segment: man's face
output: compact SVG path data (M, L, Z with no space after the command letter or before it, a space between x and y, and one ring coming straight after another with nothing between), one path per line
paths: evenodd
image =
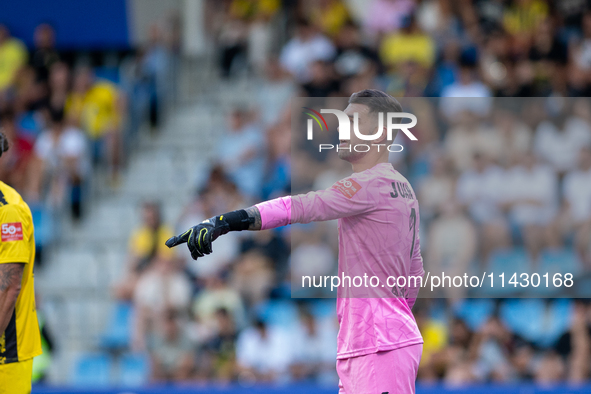
M385 138L385 133L380 137L380 141L365 141L358 138L354 131L354 113L358 113L358 128L360 133L364 135L369 135L377 133L378 121L378 113L374 112L370 112L369 107L363 104L354 103L356 104L349 104L344 112L349 117L350 125L350 140L340 140L338 155L340 159L353 163L363 157L370 152L356 152L354 149L355 145L361 144L368 145L381 143L383 138Z

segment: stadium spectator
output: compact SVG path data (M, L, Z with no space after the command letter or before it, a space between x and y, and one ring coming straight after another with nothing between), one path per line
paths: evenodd
M21 133L17 125L14 111L11 109L6 109L0 116L0 127L5 136L11 143L11 149L3 154L3 158L0 162L0 179L19 190L27 191L30 185L29 181L30 173L29 166L33 151L33 146L34 142L32 138L27 138L27 136Z
M497 139L493 137L489 139L500 145L495 148L497 155L497 160L501 166L506 166L512 164L526 153L531 150L533 139L533 135L532 131L526 123L522 120L512 111L500 108L493 110L492 121L496 132L501 138ZM507 100L508 105L514 103L514 100Z
M442 204L440 215L437 219L433 220L428 237L428 245L425 265L432 274L440 274L444 272L449 275L460 276L470 271L470 264L474 261L478 248L478 241L476 229L470 219L463 214L458 204L453 200ZM466 288L447 287L445 296L453 300L465 297Z
M450 172L450 161L444 155L440 154L433 159L431 166L431 171L422 179L417 188L417 193L421 206L421 210L422 220L427 222L437 216L442 210L443 206L455 196L455 181Z
M340 88L339 80L333 78L334 72L332 64L321 60L316 60L310 66L310 81L302 85L302 89L305 96L310 97L325 97L338 95Z
M300 310L300 318L296 327L292 345L294 354L292 363L290 364L291 375L294 380L309 380L321 383L326 381L334 380L335 372L333 366L336 353L336 348L331 338L335 335L334 329L333 318L325 322L318 321L311 313L304 309Z
M221 278L213 276L205 280L205 285L194 299L192 309L194 316L204 325L210 328L216 326L219 322L218 312L221 308L228 314L237 328L242 328L246 323L246 312L244 308L243 300L237 290L231 287Z
M237 370L236 361L236 353L237 329L230 313L225 308L220 308L215 311L216 327L216 331L212 338L205 343L202 348L209 355L210 359L207 374L203 377L206 379L212 379L223 382L229 382L235 379Z
M403 17L401 29L386 36L384 38L380 45L380 58L389 71L393 73L400 69L403 64L410 62L418 65L424 69L429 69L433 64L435 60L435 44L432 38L420 30L414 16Z
M14 83L17 72L27 63L28 53L23 43L18 39L10 36L10 33L8 29L5 25L0 24L0 94L1 94Z
M281 195L285 195L289 192L291 185L290 172L291 174L291 144L290 125L285 122L282 122L268 129L266 137L268 149L267 160L265 174L263 181L261 198L266 199Z
M60 62L53 62L47 71L48 73L48 82L49 94L48 101L51 108L64 108L70 92L71 83L70 76L70 70L66 63ZM70 123L72 119L67 119L67 122Z
M536 29L539 25L545 19L548 14L548 4L540 0L515 0L510 6L505 9L503 17L503 26L509 33L515 37L515 50L522 49L529 41L532 37Z
M286 71L282 67L278 58L274 57L269 59L265 67L265 77L258 86L256 97L260 119L265 127L270 127L282 122L289 123L291 119L285 117L285 113L291 98L295 91L295 83Z
M448 131L447 136L443 144L445 152L452 162L456 171L465 172L473 168L476 156L480 157L485 156L490 160L496 159L501 153L504 148L502 137L495 129L485 122L482 122L480 117L472 111L466 110L457 114L456 118L450 119L451 127ZM460 98L445 98L440 101L442 106L449 106L456 108L465 103L472 106L482 106L482 100L476 100L472 99L472 102L480 102L476 104L468 104L467 100Z
M364 43L359 27L352 22L348 22L342 28L339 34L335 39L337 51L334 61L335 70L339 76L344 78L351 77L361 73L368 68L377 65L379 73L383 72L381 63L377 52L370 46Z
M264 138L263 133L258 124L254 123L251 112L244 109L234 109L229 116L228 123L228 131L219 138L217 151L219 160L222 165L224 170L238 187L241 193L250 198L257 195L260 188L264 166L264 160L261 154L264 148Z
M253 250L240 256L239 260L235 266L230 279L231 286L239 292L247 307L251 308L267 299L273 287L273 280L275 278L269 258L259 251Z
M576 235L576 246L579 253L588 264L590 261L591 249L588 244L591 239L591 148L585 148L580 151L578 168L569 172L566 176L564 182L564 199L568 215L567 219L568 223L567 227L569 230L574 228Z
M164 314L163 328L155 335L154 342L150 347L151 371L151 379L156 382L178 382L188 380L191 376L194 367L192 347L188 337L180 326L175 310L167 310Z
M134 230L129 239L128 254L125 277L116 287L115 292L118 298L123 300L127 300L131 299L134 292L136 282L142 273L152 266L154 261L158 258L171 259L173 256L172 252L163 244L173 233L172 229L164 223L162 221L159 203L151 202L144 202L141 208L142 212L142 222L140 226Z
M318 32L315 27L305 20L299 20L296 29L296 33L292 39L286 43L281 52L280 61L283 67L293 75L298 82L303 83L308 82L311 77L310 65L317 60L329 61L334 57L336 50L332 42L326 37Z
M72 91L66 101L65 108L68 119L78 127L86 132L91 142L91 152L94 164L108 165L111 175L111 181L117 183L121 162L120 158L121 140L121 129L122 115L121 110L122 98L118 89L113 83L105 80L96 80L92 69L85 66L79 68L75 71Z
M134 290L133 300L136 310L132 342L133 349L137 351L143 351L147 349L152 339L160 333L167 333L173 320L177 320L166 316L172 311L179 319L187 317L191 299L192 290L190 281L181 271L176 260L168 256L160 256L149 270L140 277Z
M330 37L334 37L338 35L343 27L350 19L348 9L342 0L321 0L319 1L311 2L312 7L309 10L309 18L313 24L317 26L320 31Z
M375 39L399 29L404 26L405 20L415 8L415 3L410 0L377 0L372 2L364 20L364 27L367 33Z
M31 60L31 65L35 70L38 81L48 82L50 70L54 64L60 61L60 56L58 52L55 48L55 30L51 25L44 23L36 26L34 33L34 43L35 47L32 53Z
M537 257L543 246L550 247L557 246L559 237L553 224L558 206L558 184L555 170L549 166L538 163L534 153L526 153L516 165L509 169L504 182L503 192L504 206L509 212L509 219L512 225L517 227L525 245L532 256Z
M292 359L290 340L285 331L278 327L268 325L261 320L255 322L253 327L246 328L239 334L237 343L236 354L239 374L238 381L249 382L262 382L285 381L287 378L288 369Z
M154 24L149 28L149 41L141 59L140 72L142 76L142 80L147 86L149 98L148 103L149 122L153 132L160 126L164 104L168 93L166 89L169 83L170 75L170 56L166 47L163 42L162 33L158 25Z
M491 163L487 157L477 153L474 157L474 169L463 172L458 179L457 190L458 201L465 206L480 230L482 239L480 254L485 259L492 250L508 246L509 242L508 228L502 210L503 197L504 172L497 166Z
M89 158L87 141L82 131L74 127L68 126L65 121L63 109L50 108L50 127L41 133L35 143L33 159L31 164L32 186L30 197L35 201L41 201L42 196L47 196L49 205L56 208L60 208L67 203L74 218L79 219L82 213L83 185L89 174Z
M537 155L546 162L550 164L561 174L575 168L579 152L581 148L591 146L591 128L587 122L578 117L568 115L567 108L561 108L567 104L563 101L558 99L554 100L549 99L547 103L550 114L550 118L540 123L536 130L534 142L534 148Z

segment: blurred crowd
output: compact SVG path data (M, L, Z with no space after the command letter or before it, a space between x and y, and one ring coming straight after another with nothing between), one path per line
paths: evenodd
M539 266L558 250L582 278L591 266L591 103L587 98L591 84L591 4L586 0L285 0L206 0L204 25L214 50L222 85L253 79L248 102L227 108L227 120L216 137L220 152L177 222L167 222L157 201L142 204L142 223L130 236L126 273L113 291L120 304L132 305L132 336L122 350L149 353L153 381L286 382L304 380L335 384L336 322L334 300L291 299L291 276L332 274L337 260L337 239L334 224L325 223L252 233L229 233L216 241L213 254L194 261L163 246L168 237L214 215L287 194L324 188L350 173L349 166L332 155L318 156L292 146L290 98L297 97L344 97L368 87L388 91L421 120L416 128L417 142L400 139L406 150L390 156L393 164L412 184L421 206L421 241L426 270L463 273L474 267L483 269L509 253L523 257L527 268ZM97 168L103 168L115 184L134 135L145 121L157 131L177 45L155 26L146 47L122 57L116 78L110 78L108 67L62 58L51 26L41 24L35 34L36 47L29 50L0 26L0 123L15 145L0 169L0 178L18 187L32 206L69 208L75 217L81 216L85 191ZM580 382L590 379L591 308L582 300L469 300L464 292L453 291L443 299L418 300L414 313L426 343L418 380L461 384L479 382Z
M133 139L142 125L158 126L167 97L166 86L170 85L170 74L175 55L174 47L155 25L150 32L150 40L145 46L136 50L113 51L106 53L99 51L75 52L59 47L59 39L52 25L43 23L34 29L33 47L27 49L19 37L12 36L8 25L0 25L0 126L10 142L11 148L0 164L0 179L19 190L32 209L35 226L39 261L41 261L43 247L56 239L61 217L70 216L77 222L84 214L87 201L97 190L116 187ZM104 174L104 182L96 182L97 173Z
M334 224L324 223L253 233L230 233L216 241L214 254L192 261L163 247L164 239L208 217L282 195L323 188L350 173L349 165L328 154L321 157L292 143L290 98L297 97L345 97L364 88L378 88L400 98L404 107L419 117L415 144L399 138L406 150L390 155L393 166L410 179L421 204L421 238L426 271L462 274L475 267L481 270L512 253L522 257L525 269L535 269L557 251L582 278L591 264L591 102L579 97L587 95L591 75L588 60L591 11L586 1L499 0L495 1L400 0L340 1L227 0L206 2L206 29L214 45L220 78L233 82L247 79L255 81L247 104L229 107L226 122L216 139L220 150L190 204L175 224L163 222L157 201L142 206L143 225L131 235L127 277L115 288L121 302L132 302L135 312L132 349L150 353L153 381L313 381L334 384L335 335L338 329L332 300L290 299L291 276L334 274L338 248ZM481 382L581 382L589 379L591 309L585 300L466 299L466 291L449 291L444 299L418 300L415 313L426 343L418 379L423 382L443 381L451 385Z

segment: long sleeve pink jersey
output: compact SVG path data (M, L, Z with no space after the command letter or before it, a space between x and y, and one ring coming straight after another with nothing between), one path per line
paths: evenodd
M339 249L339 277L377 277L379 281L374 281L369 286L367 278L361 286L341 284L337 292L337 311L340 327L337 340L338 348L338 359L354 357L377 352L391 350L423 342L411 309L417 296L420 282L411 278L422 277L424 272L419 243L419 208L415 193L407 180L388 163L381 163L372 168L352 175L336 183L328 189L269 201L257 205L261 215L263 229L278 227L292 223L305 223L338 219Z

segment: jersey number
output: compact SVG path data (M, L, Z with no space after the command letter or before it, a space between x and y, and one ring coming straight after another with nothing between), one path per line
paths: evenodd
M413 254L414 250L416 235L416 212L415 208L412 208L411 211L409 219L409 231L412 231L413 235L413 237L410 252L410 258L412 259Z

